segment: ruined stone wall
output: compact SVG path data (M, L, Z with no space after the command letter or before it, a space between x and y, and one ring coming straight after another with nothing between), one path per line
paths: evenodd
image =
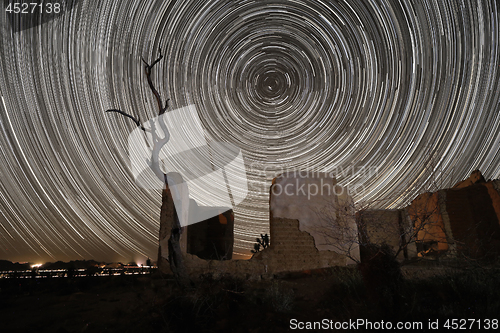
M411 233L407 219L407 213L405 209L397 210L381 210L366 210L359 213L358 217L360 232L361 244L360 253L362 261L366 259L363 245L372 244L380 245L385 244L389 245L395 254L399 251L397 258L400 262L415 257L417 254L415 243L410 241Z
M324 173L311 176L284 175L274 179L270 191L270 247L256 254L249 260L205 260L184 252L184 258L189 274L196 275L207 273L231 274L245 278L349 264L353 262L349 256L359 259L359 250L356 246L358 232L350 198L336 183L335 179ZM459 183L454 188L421 194L406 208L399 210L375 210L362 212L362 217L361 243L368 241L377 244L386 243L396 250L400 245L402 235L409 238L414 224L419 228L416 241L434 243L432 250L444 252L452 256L463 255L473 258L497 258L500 254L500 180L486 182L480 173L474 172L469 179ZM168 243L174 206L167 187L163 194L158 265L163 272L169 273L168 252L164 250ZM398 260L410 259L416 256L417 250L413 241L409 239L410 245L399 255ZM337 192L327 191L327 187L335 188ZM282 191L276 191L275 186L281 186ZM220 215L221 221L228 218Z
M469 178L456 184L453 188L440 190L433 193L425 193L417 197L408 208L410 220L415 221L417 226L424 224L424 226L418 235L418 241L425 242L434 241L437 245L433 250L446 251L450 256L462 255L472 258L498 257L500 253L500 205L499 180L486 182L479 171L474 171Z
M417 241L432 244L432 249L435 251L447 251L449 248L449 244L450 240L447 236L445 223L443 219L443 210L442 203L446 204L446 200L439 200L444 198L442 191L432 193L428 192L420 194L407 208L406 206L407 217L416 228L417 236Z
M170 237L172 226L174 220L175 208L173 198L167 185L162 194L162 203L160 215L159 243L157 265L166 273L171 273L168 261L168 241Z
M349 245L335 243L341 239L345 241L342 234L335 230L327 222L333 222L318 217L318 210L327 210L334 221L341 222L350 233L350 237L357 237L357 230L353 213L346 214L346 208L352 208L352 201L340 186L336 185L335 179L326 174L318 174L301 177L294 175L285 175L274 179L270 191L270 247L256 254L249 260L204 260L195 255L184 253L183 257L189 274L195 276L205 273L223 274L227 273L245 278L256 276L270 275L285 272L307 270L349 264L354 262L346 255L348 249L350 256L359 259L359 251L356 241ZM172 223L167 220L173 218L173 214L165 210L173 209L173 205L167 197L170 192L164 191L160 232L159 269L165 273L169 273L168 256L162 249L165 245L161 241L169 234L167 230ZM273 191L275 186L282 186L283 192ZM337 211L340 206L344 207L342 212ZM190 233L196 229L191 227Z
M271 246L263 251L257 253L249 260L229 260L225 261L209 260L203 260L195 256L189 254L184 257L190 274L194 276L205 273L226 274L226 273L244 278L271 275L286 272L300 271L337 266L342 266L346 265L347 259L344 255L331 251L320 251L315 247L313 238L309 233L299 230L299 221L295 220L280 218L273 218L272 223L274 230L274 241L271 239Z
M329 252L335 253L327 256L336 257L337 265L345 265L359 259L358 234L354 213L354 208L352 200L348 194L346 189L338 185L335 178L326 173L318 172L293 172L274 178L270 191L270 217L271 247L277 245L292 252L298 247L303 245L302 238L297 245L291 235L295 235L296 227L289 220L298 220L298 230L311 236L313 240L312 245L299 249L303 256L308 254L315 255L318 250L320 256L325 256ZM288 260L294 260L292 254ZM338 255L345 259L339 259ZM318 268L327 266L311 267Z
M410 205L400 210L367 210L359 214L361 243L389 244L395 251L399 246L400 242L410 242L404 252L397 256L399 260L410 259L416 256L417 250L415 244L419 245L420 256L435 253L441 253L453 257L458 255L473 258L496 258L500 253L500 194L499 190L500 180L486 182L479 171L474 171L469 178L456 184L453 188L445 189L434 192L422 193L414 199ZM413 234L417 236L413 242L410 238ZM360 256L363 260L363 250Z
M498 214L499 194L493 188L492 184L488 183L481 183L472 185L462 188L446 190L446 210L449 216L449 223L453 239L456 245L456 250L460 253L472 258L497 257L500 253L500 227L499 222L500 214Z
M299 220L288 219L286 218L273 217L272 222L271 245L269 251L266 253L268 269L273 272L286 271L294 271L346 265L347 259L345 255L334 251L317 249L314 238L307 232L300 230L299 224Z
M214 217L190 225L186 227L187 231L187 252L198 256L203 259L228 260L232 258L234 238L234 215L232 210L223 211L223 210L213 212Z
M298 220L276 218L272 221L276 228L277 236L273 245L262 251L257 253L249 260L228 260L224 261L212 260L203 260L194 255L186 254L184 258L189 272L193 276L197 276L204 273L221 274L229 274L243 278L248 278L266 276L271 276L278 273L309 270L319 268L324 268L334 266L342 266L346 265L346 257L333 251L318 251L314 245L314 240L312 236L306 232L300 231Z
M196 219L200 216L214 216L197 223L190 223L181 229L180 242L181 252L189 259L191 254L195 254L204 259L231 259L233 250L234 234L234 215L232 210L222 207L201 207L197 205L195 201L191 199L189 203L189 219ZM164 273L170 273L170 269L168 261L169 255L169 240L174 219L178 217L171 191L166 184L162 194L162 203L160 217L159 244L158 257L158 266ZM200 265L195 259L193 265Z

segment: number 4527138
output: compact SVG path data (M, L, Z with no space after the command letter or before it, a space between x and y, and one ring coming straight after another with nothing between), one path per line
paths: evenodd
M479 329L490 330L488 329L494 330L498 330L499 326L499 319L486 319L480 320L482 319L448 319L443 326L444 328L454 330L469 330L474 328Z
M56 14L60 12L62 8L60 3L53 3L49 2L45 3L26 3L9 3L6 8L6 12L10 13L19 14L42 13L50 14L55 12Z

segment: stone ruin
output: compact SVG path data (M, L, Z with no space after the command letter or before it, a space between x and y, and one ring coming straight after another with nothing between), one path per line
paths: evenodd
M349 256L346 255L346 249L338 245L339 239L345 238L342 232L328 232L327 220L319 218L322 209L326 207L336 209L341 206L348 207L352 201L345 189L338 185L331 175L324 173L302 173L296 172L282 175L274 179L270 191L270 246L254 255L250 260L219 260L223 259L232 259L226 249L232 249L234 219L232 210L222 211L215 218L185 227L181 236L183 256L188 273L195 275L209 272L228 273L242 277L261 276L287 272L347 265L353 263L353 259L359 258L359 249L355 246L349 250ZM172 197L168 186L163 192L163 201L161 213L158 265L162 272L170 273L168 258L168 240L175 213ZM346 219L344 224L350 237L357 237L357 230L353 214L349 214L350 219ZM333 211L331 218L335 219L340 215ZM221 257L217 248L222 249L225 257Z
M474 172L470 178L450 188L420 195L407 207L397 210L367 210L354 214L352 200L343 187L339 186L333 176L325 173L298 172L281 175L274 179L270 188L270 246L254 255L250 260L231 260L233 241L234 215L231 209L198 207L190 201L190 209L216 209L219 213L214 218L183 228L181 239L184 260L189 274L194 275L206 273L227 273L245 278L347 265L364 259L364 244L386 244L396 250L405 244L397 258L402 261L434 253L440 253L452 257L462 254L474 259L486 257L497 258L500 253L500 180L486 182L479 172ZM163 273L171 273L168 261L168 240L175 211L168 185L164 192L161 216L158 266ZM420 230L414 234L414 225ZM404 239L415 236L413 240Z
M186 198L189 200L188 209L188 217L187 226L182 227L180 242L181 249L185 255L193 255L201 259L208 260L228 260L232 259L234 235L234 215L232 209L225 207L208 207L198 206L195 200L191 199L186 194ZM168 242L174 221L178 217L175 202L170 188L166 184L162 194L162 202L160 220L158 266L166 268L169 266L168 261ZM196 223L193 221L200 221L199 216L212 216L212 217ZM182 177L176 173L177 183L183 183Z
M486 181L479 171L474 171L469 178L457 184L451 188L421 194L414 199L409 206L399 210L367 210L359 214L360 236L364 243L369 242L377 244L387 243L395 250L403 243L408 243L408 237L415 237L397 257L401 261L417 257L432 256L445 256L450 258L465 257L472 259L496 259L500 254L500 180ZM361 257L363 260L363 249L361 249Z
M274 179L270 191L270 228L271 248L274 252L272 261L283 262L287 266L279 269L299 270L337 266L343 266L354 263L359 257L359 249L357 245L357 229L351 197L347 194L347 190L337 184L335 178L326 173L304 171L285 174Z
M396 253L400 247L408 241L406 238L409 234L405 231L409 228L409 223L404 210L399 210L393 209L391 210L365 210L357 214L359 229L360 244L362 244L360 251L360 258L363 262L370 254L366 252L364 244L375 244L379 245L386 244ZM404 261L415 257L417 253L416 249L415 242L411 242L395 257L399 261Z

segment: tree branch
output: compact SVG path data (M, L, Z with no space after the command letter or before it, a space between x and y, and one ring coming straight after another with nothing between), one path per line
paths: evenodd
M137 126L141 128L141 130L146 131L146 129L142 126L140 122L140 118L136 118L120 110L116 109L110 109L105 111L106 112L116 112L123 115L123 116L127 117L131 119L135 122Z
M170 135L164 119L160 117L157 118L158 122L152 121L149 122L151 128L147 130L141 125L140 120L118 109L110 109L105 112L116 112L131 119L145 132L147 131L151 133L152 143L150 166L155 175L164 183L166 188L168 188L167 174L162 171L160 167L160 160L159 156L161 148L170 140ZM169 261L171 269L177 281L181 286L186 287L190 286L191 281L185 267L182 250L180 244L180 239L182 228L174 205L174 220L171 229L171 233L168 242ZM152 68L164 57L161 53L161 48L159 48L159 57L150 65L141 57L145 65L145 70L149 86L157 101L159 112L158 117L165 113L169 105L169 98L165 102L163 107L160 95L155 88L151 78ZM160 137L158 129L156 125L162 129L164 134L163 138ZM149 146L148 138L146 138L146 142Z
M154 66L164 57L161 53L161 49L159 46L159 57L150 65L141 57L142 60L146 66L145 65L145 70L149 86L156 99L158 105L159 111L158 115L162 115L165 112L169 105L169 100L168 98L165 102L165 106L163 107L162 103L161 98L152 81L151 76L151 71Z

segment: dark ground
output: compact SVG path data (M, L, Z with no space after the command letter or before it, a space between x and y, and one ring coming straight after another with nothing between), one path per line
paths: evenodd
M206 276L196 282L196 289L180 292L172 278L155 273L148 275L96 277L5 279L0 279L0 332L250 332L290 332L290 319L307 322L324 320L346 321L359 319L393 321L422 321L427 327L429 319L439 319L442 324L448 318L464 319L471 318L500 319L500 277L498 268L481 268L477 267L454 271L444 267L433 267L425 269L425 278L420 267L411 267L404 270L405 278L397 283L390 283L377 278L366 282L356 268L335 268L286 274L268 280L246 281L226 276L216 278ZM460 331L479 331L474 328Z

